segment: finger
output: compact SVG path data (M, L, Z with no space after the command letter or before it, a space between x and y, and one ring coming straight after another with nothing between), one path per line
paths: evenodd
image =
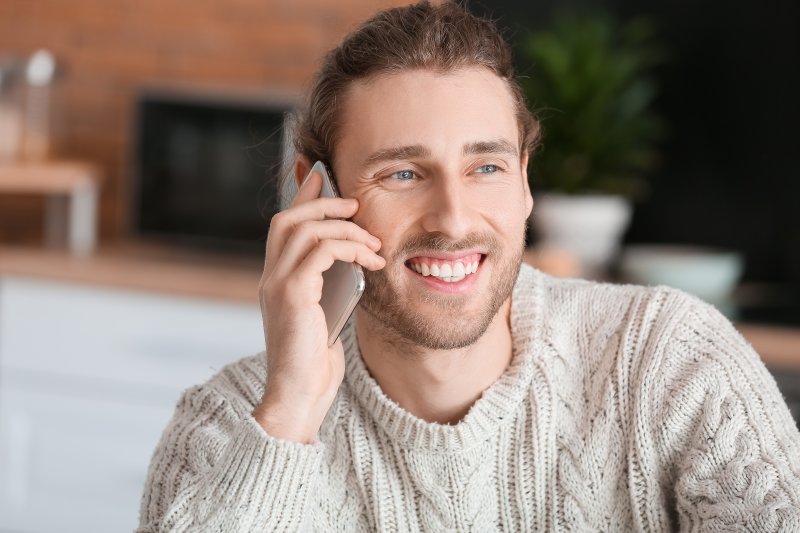
M294 279L293 283L299 283L305 285L306 281L319 280L323 273L331 267L334 261L343 261L347 263L356 263L369 270L379 270L386 265L386 260L361 242L332 239L323 239L315 246L298 262L286 261L280 261L273 271L272 276L273 280Z
M331 267L335 261L354 262L371 270L375 270L385 267L385 261L363 244L351 241L324 240L309 253L303 261L297 267L286 273L275 271L270 277L270 292L282 299L280 306L283 310L292 307L305 308L318 304L321 298L323 283L323 273Z
M290 235L294 232L297 225L311 220L323 220L327 218L338 219L351 218L358 209L358 202L353 199L329 198L319 198L295 206L280 212L273 216L271 221L266 244L265 271L269 272L279 257Z
M276 263L275 268L281 268L277 265L285 264L292 268L296 267L317 244L324 240L345 240L363 243L376 253L381 247L380 240L351 221L343 220L311 220L295 225L294 230L287 240Z
M311 275L320 275L331 267L335 260L352 263L356 263L369 270L379 270L386 265L386 260L361 243L351 241L331 240L323 240L312 250L295 270L298 276Z
M332 266L335 261L339 261L358 264L370 270L379 270L385 266L385 260L373 252L363 244L351 241L325 240L312 250L300 264L285 278L287 286L298 287L295 302L301 305L306 305L320 302L322 286L322 274Z
M379 270L385 266L385 260L361 243L351 241L331 240L325 240L312 250L290 275L285 278L288 285L297 288L295 295L302 304L318 303L321 296L321 284L322 273L329 269L335 261L356 263L369 270Z
M297 193L290 206L295 206L319 197L322 185L322 177L318 172L314 171L309 173L301 184Z
M323 221L307 221L295 226L295 230L287 240L285 245L273 267L273 271L279 276L295 269L316 246L323 240L337 240L359 242L370 248L373 252L377 252L381 245L380 240L353 222L341 220L325 220Z

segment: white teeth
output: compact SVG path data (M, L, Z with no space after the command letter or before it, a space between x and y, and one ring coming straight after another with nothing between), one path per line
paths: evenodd
M475 261L471 263L464 263L460 261L453 264L447 263L438 264L434 263L430 265L424 262L413 263L410 265L413 270L425 277L430 276L434 276L446 282L457 282L462 280L468 275L475 273L479 267L479 261Z

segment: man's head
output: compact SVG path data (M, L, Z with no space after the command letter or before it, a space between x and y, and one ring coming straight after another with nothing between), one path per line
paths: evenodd
M532 206L526 171L527 161L539 138L538 124L529 113L513 73L510 49L491 22L476 17L454 3L435 6L423 4L383 11L349 35L339 47L328 54L314 84L306 110L298 122L294 137L299 156L295 174L302 178L314 160L324 160L333 169L342 196L358 198L360 208L353 221L381 239L387 266L380 272L367 272L367 288L360 307L385 334L393 340L432 349L449 349L469 346L481 337L509 296L520 266L527 218Z
M520 151L525 154L531 154L539 141L539 125L528 109L521 89L515 78L511 49L492 22L475 16L455 3L446 2L435 7L425 1L414 5L382 11L348 35L340 45L328 53L314 79L306 107L293 133L294 145L297 153L306 155L312 162L319 160L334 164L334 147L343 116L342 96L354 81L365 80L379 75L422 69L440 73L453 72L464 67L483 67L503 80L510 91L519 128Z

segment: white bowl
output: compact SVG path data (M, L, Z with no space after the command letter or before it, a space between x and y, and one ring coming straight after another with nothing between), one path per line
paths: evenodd
M686 291L714 304L726 303L742 274L744 261L740 252L705 247L668 245L637 245L624 248L621 258L620 272L625 280L634 283L648 285L666 285Z

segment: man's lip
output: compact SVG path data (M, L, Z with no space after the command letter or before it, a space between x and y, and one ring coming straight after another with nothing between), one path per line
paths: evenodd
M454 261L476 254L481 254L481 261L486 254L485 250L472 249L474 250L466 250L454 252L448 252L434 251L419 253L407 257L406 262L416 258L427 258L448 261Z

